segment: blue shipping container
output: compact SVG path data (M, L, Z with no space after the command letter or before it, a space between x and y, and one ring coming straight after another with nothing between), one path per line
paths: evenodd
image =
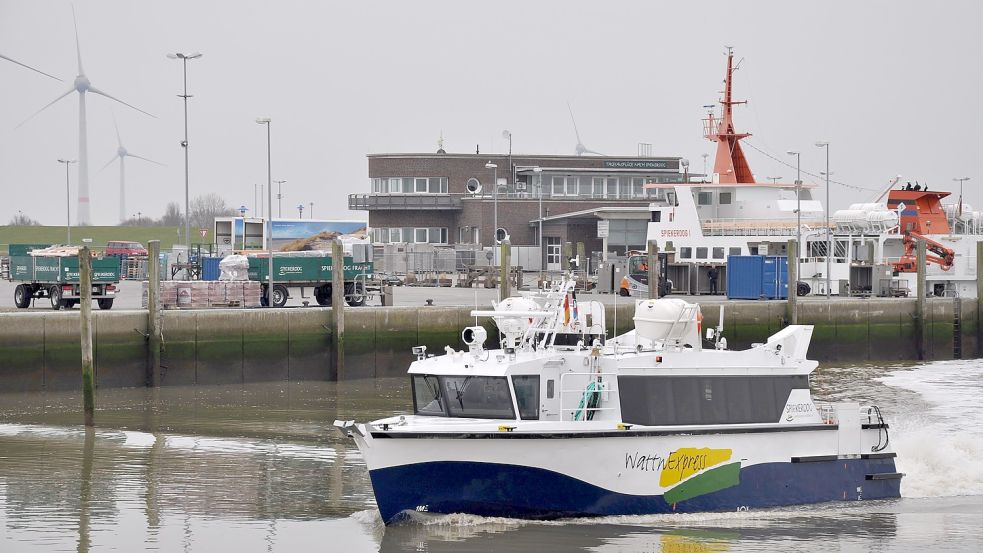
M218 257L202 257L202 271L201 280L208 281L215 281L219 280L220 272L219 262L224 258Z
M727 299L786 299L788 292L788 269L786 257L772 256L729 256L727 266Z

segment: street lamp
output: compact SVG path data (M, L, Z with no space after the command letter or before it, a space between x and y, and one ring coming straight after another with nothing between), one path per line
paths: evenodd
M314 202L309 202L310 209L309 210L309 219L313 219L313 208Z
M196 52L187 55L179 52L177 53L170 53L166 56L171 59L181 59L183 64L183 94L178 96L184 99L184 140L180 143L184 149L185 167L185 239L189 261L191 252L190 243L190 213L189 190L189 165L188 150L189 146L188 137L188 112L187 101L191 96L187 94L187 61L200 58L203 54Z
M497 231L498 227L497 208L498 185L497 182L497 165L490 161L485 164L485 169L493 169L493 210L494 208L493 217L493 247L497 242Z
M831 262L830 257L832 254L832 242L829 217L830 204L829 167L829 142L816 142L816 146L825 149L826 157L826 170L825 174L826 180L825 220L827 239L826 264L826 292L827 300L830 296L831 277L830 272Z
M302 203L297 205L298 212L299 214L299 218L302 219L302 214L304 207L304 206Z
M959 205L957 211L956 209L957 216L961 217L963 208L963 183L968 180L970 180L970 177L958 177L951 180L959 182L960 191L959 196ZM964 227L965 230L965 224Z
M267 305L273 307L273 255L272 232L272 218L267 216L266 223L266 237L268 253L268 276ZM271 167L271 118L268 117L256 118L256 124L265 125L267 132L267 156L268 180L267 193L268 197L267 202L270 207L272 206Z
M274 180L273 182L278 183L278 191L277 195L278 203L278 217L282 217L282 184L288 181L285 180Z
M797 257L795 261L795 273L797 278L802 278L799 270L800 264L800 260L802 256L801 243L801 214L800 191L801 185L800 152L792 151L787 151L787 154L796 156L796 162L797 174L795 182L796 198L796 213L797 217L796 236L796 249ZM789 293L797 293L797 287L798 283L795 283L796 287L795 291L790 290Z
M58 162L65 164L66 176L66 217L67 239L67 245L71 245L70 205L69 171L69 165L77 162L77 160L58 159Z

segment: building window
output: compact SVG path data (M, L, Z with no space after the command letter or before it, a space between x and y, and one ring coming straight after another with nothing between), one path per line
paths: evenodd
M384 178L371 178L371 188L373 193L390 193L422 194L426 193L433 194L448 194L448 177L384 177ZM472 179L477 184L478 180Z
M561 263L561 239L558 237L545 237L546 247L546 260L547 266L554 266L559 267Z
M705 205L712 205L712 192L698 192L698 199L697 203L702 206Z
M712 251L713 255L713 259L723 259L724 257L724 248L722 247L714 247Z
M592 198L598 199L604 197L604 177L593 177L592 182L592 190L591 194Z
M707 259L708 249L709 248L703 247L697 247L696 250L696 258L699 259Z
M561 176L552 176L552 183L551 196L561 196L565 195L565 178Z
M690 247L681 247L680 250L680 258L684 259L688 259L692 258L692 248Z
M606 179L606 199L618 199L618 179L615 177L611 177Z
M727 205L732 203L732 192L719 192L719 203L722 205Z
M414 192L419 193L428 193L428 178L415 178L415 187Z

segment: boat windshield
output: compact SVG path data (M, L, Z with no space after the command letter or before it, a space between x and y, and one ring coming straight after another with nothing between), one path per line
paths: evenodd
M421 415L478 418L515 419L515 415L511 394L507 379L503 377L471 376L451 376L413 375L414 413Z

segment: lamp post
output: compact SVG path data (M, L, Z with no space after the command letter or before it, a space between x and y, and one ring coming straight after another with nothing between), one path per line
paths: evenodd
M515 169L512 163L512 133L508 130L503 130L502 134L503 138L507 139L509 143L509 148L508 157L509 169L510 181L514 186L515 180Z
M277 195L278 203L278 217L282 217L282 184L288 181L285 180L274 180L274 182L278 184L278 191Z
M188 139L188 106L187 101L191 96L187 94L187 61L200 58L202 54L198 52L187 55L179 52L177 53L170 53L166 56L171 59L181 59L183 64L183 94L178 96L184 99L184 140L180 143L184 150L185 168L185 239L189 260L191 251L190 246L190 213L189 190L189 157L188 150L189 146Z
M66 176L66 218L67 240L67 245L71 245L70 205L69 168L70 164L77 163L77 160L58 159L58 162L65 164Z
M267 305L273 307L273 255L272 232L272 217L266 217L266 236L268 255L268 276ZM256 123L262 125L266 125L267 135L267 165L268 172L267 193L268 197L267 202L270 207L272 206L271 165L271 118L268 117L256 118Z
M830 175L829 170L829 142L816 142L816 146L825 149L826 157L826 170L825 174L826 180L825 220L825 226L827 238L826 265L826 294L827 300L830 296L831 275L830 275L832 248L832 240L829 222L829 208L830 210L829 199L830 194L829 179Z
M795 261L796 274L797 278L801 278L799 268L802 255L801 240L801 215L800 188L802 183L801 179L800 160L800 152L792 151L787 151L787 154L796 156L796 164L797 174L795 183L796 195L796 213L797 217L796 236L796 251L797 257ZM790 290L789 293L797 293L797 290L794 292Z
M304 206L302 203L297 205L298 212L300 220L301 218L302 220L302 214L304 207Z
M959 205L956 211L957 216L961 217L963 208L963 183L968 180L970 180L970 177L958 177L951 180L959 182ZM952 226L955 227L955 225Z
M498 227L497 210L497 198L498 194L497 173L497 165L490 161L486 163L485 168L493 170L493 214L493 240L492 245L497 244L497 231Z
M309 210L309 219L313 219L313 208L314 202L309 202L310 209Z

